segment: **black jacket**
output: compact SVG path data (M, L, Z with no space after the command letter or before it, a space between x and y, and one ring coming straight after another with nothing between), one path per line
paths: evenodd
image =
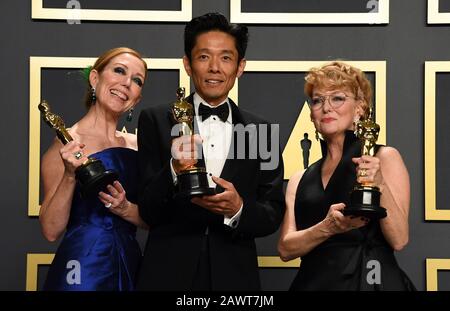
M149 233L137 286L137 290L190 290L196 270L203 238L208 227L212 290L260 290L256 248L254 238L269 235L278 229L284 214L284 197L282 192L283 174L283 165L281 153L277 144L279 164L272 170L260 170L262 160L258 151L257 157L251 156L247 150L244 158L229 157L226 161L220 177L232 183L242 198L244 203L239 225L234 229L223 224L223 216L212 213L186 200L178 200L172 199L176 189L173 183L170 166L171 152L171 129L174 123L169 105L147 108L140 114L138 129L140 188L139 211L142 218L150 227ZM253 115L240 109L230 100L233 125L240 124L250 129L251 134L246 136L245 143L248 147L253 144L259 144L259 125L268 123ZM233 133L230 151L236 153L238 137ZM192 95L186 99L192 103ZM265 143L269 146L271 141Z

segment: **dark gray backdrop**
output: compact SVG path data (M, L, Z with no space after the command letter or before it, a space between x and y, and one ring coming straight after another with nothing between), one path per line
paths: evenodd
M387 60L387 142L401 152L411 174L410 244L397 257L401 265L419 289L425 289L425 258L450 258L448 222L424 222L424 156L423 149L424 127L424 62L430 60L450 60L449 25L427 26L426 21L426 1L395 0L390 2L390 24L381 26L371 25L249 25L251 35L247 56L248 60L324 60L337 58L353 60ZM2 149L0 156L3 170L0 179L3 221L0 227L0 290L25 290L26 253L53 253L58 245L46 242L41 235L37 218L27 216L28 212L29 56L79 56L93 57L112 47L126 45L141 51L146 57L165 58L181 58L183 54L182 36L184 23L102 22L82 21L81 25L68 25L65 21L49 20L31 20L31 1L0 1L2 16L0 31L2 41L0 52L1 65L0 75L2 98ZM263 115L273 121L281 124L281 145L285 145L300 107L289 106L289 102L302 102L302 76L298 74L270 74L246 73L239 83L239 100L245 108ZM62 104L73 106L74 115L63 115L69 125L81 116L83 110L79 98L84 89L76 71L53 69L42 72L42 97L48 99L58 112ZM446 119L450 112L448 107L450 78L446 73L437 78L437 140L440 144L437 149L437 208L446 209L449 200L446 158L450 155L449 144L445 142L448 130ZM243 0L243 11L269 11L280 7L282 11L303 12L332 11L341 13L344 1L306 1L265 1L266 6L262 7L261 1ZM151 71L140 108L172 101L174 88L178 83L177 72L168 70ZM286 290L295 274L295 269L261 269L263 289ZM227 0L193 0L193 17L211 11L219 11L229 17L229 4ZM155 1L136 1L134 7L147 9L180 9L179 1ZM276 256L277 234L258 241L260 255ZM439 289L450 290L450 273L442 271L439 275ZM345 2L355 12L365 12L365 0ZM41 148L46 148L51 138L48 128L41 126ZM106 8L103 1L80 1L83 7ZM109 1L107 8L126 8L127 1ZM45 7L65 7L65 1L49 1L44 1ZM39 272L40 283L46 272L45 266ZM442 12L450 9L441 5ZM141 241L146 237L141 233Z

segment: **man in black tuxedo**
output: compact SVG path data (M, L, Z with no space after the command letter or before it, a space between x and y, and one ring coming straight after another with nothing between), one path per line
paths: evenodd
M147 243L137 286L137 290L260 290L256 248L254 238L269 235L278 229L284 214L284 199L282 191L283 173L283 164L278 142L278 134L270 124L238 107L228 96L236 79L242 75L246 62L244 57L248 39L247 27L229 23L222 14L211 13L192 19L185 28L185 55L183 60L186 71L193 81L196 91L186 99L194 106L196 135L175 138L170 135L175 124L169 105L148 108L140 114L138 129L140 186L139 214L150 227ZM173 198L176 191L177 174L198 161L203 161L207 169L209 185L218 189L217 194L186 199ZM259 152L262 146L271 146L270 157ZM203 154L202 160L198 160L198 154Z

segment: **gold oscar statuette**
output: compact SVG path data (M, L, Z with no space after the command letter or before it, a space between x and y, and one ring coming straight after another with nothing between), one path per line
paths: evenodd
M357 183L356 184L351 194L350 205L345 208L343 213L346 215L362 216L371 219L380 219L387 216L386 209L380 206L380 199L381 193L378 187L375 186L371 183ZM361 155L365 155L374 156L376 142L378 138L380 127L373 119L373 110L371 106L370 110L369 117L366 119L357 123L355 132L361 143Z
M77 168L75 172L77 181L80 185L82 198L86 198L97 194L101 191L104 191L107 185L112 183L118 179L118 174L114 171L110 170L106 170L102 162L99 160L92 157L89 157L82 165ZM44 122L56 131L56 135L64 145L73 140L73 139L67 130L61 117L51 112L50 107L47 101L43 100L38 106ZM81 152L74 153L75 158L80 158L83 156Z
M206 168L198 162L197 163L180 172L177 176L177 184L178 188L175 197L190 197L204 195L211 195L215 193L215 188L210 188L208 182ZM177 89L177 100L171 104L171 109L173 118L177 124L179 136L188 135L192 136L194 133L193 129L194 115L194 106L185 99L185 89L181 87Z

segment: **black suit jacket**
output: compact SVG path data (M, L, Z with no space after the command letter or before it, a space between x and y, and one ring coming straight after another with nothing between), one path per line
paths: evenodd
M212 213L188 200L178 200L172 199L176 189L173 183L170 166L171 152L171 129L174 123L169 105L147 108L140 114L138 129L140 188L139 211L142 218L150 227L142 265L138 280L137 290L190 290L196 270L204 236L208 227L211 271L211 285L213 290L260 290L256 248L254 238L269 235L277 230L282 220L284 212L284 197L282 192L283 172L283 165L281 153L277 144L279 163L274 170L261 170L260 165L264 161L258 153L256 158L250 156L248 147L244 157L229 157L226 161L220 177L232 183L243 199L243 208L238 227L234 229L223 224L223 216ZM268 123L239 108L230 100L233 125L240 124L249 128L252 134L246 136L245 143L247 147L258 143L259 125ZM236 153L238 138L233 135L230 151ZM192 95L186 99L192 103ZM266 146L270 146L270 135Z

